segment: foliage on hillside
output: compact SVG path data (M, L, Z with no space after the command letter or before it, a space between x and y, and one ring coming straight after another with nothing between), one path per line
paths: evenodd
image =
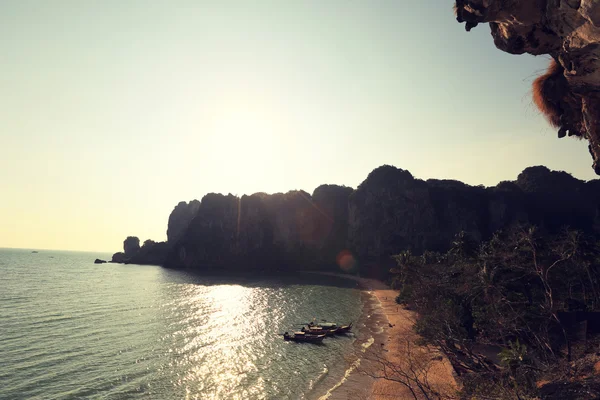
M577 373L573 370L588 354L584 345L587 334L595 330L592 320L600 309L600 242L577 231L565 229L560 234L548 234L531 226L517 226L505 232L498 232L487 242L478 244L463 233L458 234L450 250L445 253L426 252L419 256L406 252L394 256L397 266L393 271L393 285L400 290L397 301L418 313L415 328L425 343L438 346L446 353L463 380L465 398L532 398L537 396L542 381L556 382L569 376L577 378ZM583 337L577 335L577 328L582 326L572 317L576 315L586 320Z

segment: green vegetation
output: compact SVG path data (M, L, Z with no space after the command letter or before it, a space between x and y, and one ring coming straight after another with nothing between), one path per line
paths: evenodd
M463 398L512 398L517 399L538 398L542 382L576 381L589 376L580 372L597 362L596 349L592 351L593 335L598 329L595 312L600 311L600 241L576 231L566 229L557 234L550 234L531 226L518 226L504 232L498 232L487 242L479 244L463 233L458 234L449 251L445 253L426 252L418 256L405 252L395 256L397 267L392 270L394 287L399 290L398 302L417 312L416 330L424 344L435 345L444 351L461 377ZM550 395L543 398L557 398Z

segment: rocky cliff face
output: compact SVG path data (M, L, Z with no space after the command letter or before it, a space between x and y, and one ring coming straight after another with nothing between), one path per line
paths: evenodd
M428 185L423 181L416 179L407 171L390 166L383 166L371 172L367 178L351 195L348 203L349 219L348 242L356 257L362 264L362 269L383 269L391 265L380 266L389 260L389 255L398 253L398 249L420 251L430 247L429 241L435 229L435 210L428 193Z
M170 248L168 242L155 242L151 240L147 240L137 253L128 258L127 258L120 262L131 264L154 265L163 265L167 256L168 252Z
M593 232L594 226L598 222L597 209L598 204L597 200L599 192L589 190L589 186L585 183L564 172L551 171L544 167L539 166L525 169L518 177L516 183L525 195L524 202L529 222L552 231L556 231L567 225L574 228Z
M534 55L549 54L554 59L547 73L534 82L534 100L539 109L545 114L551 124L558 128L558 136L563 137L567 134L584 138L589 141L589 151L593 159L593 167L596 173L600 175L600 1L594 0L456 0L455 9L457 20L464 23L467 31L482 23L489 23L494 43L500 50L513 54L529 53Z
M167 240L170 244L176 242L183 234L187 229L190 223L197 213L201 203L197 200L193 200L188 203L183 201L177 204L169 216L167 232Z
M334 186L323 186L316 190L316 201L305 191L295 191L270 195L259 193L239 198L231 195L209 194L202 199L196 217L192 220L186 233L174 247L167 260L167 266L176 267L212 269L220 270L230 268L238 269L255 268L264 271L271 271L283 268L308 268L312 265L329 261L333 263L338 252L344 248L347 228L347 196L353 189Z
M343 268L359 268L363 274L382 275L393 265L390 256L404 250L419 254L427 250L446 251L461 230L476 241L488 239L494 232L516 223L531 223L549 231L556 231L567 226L600 235L600 181L583 182L564 172L556 172L540 166L527 168L513 181L500 182L496 187L470 186L458 181L416 179L408 171L389 166L383 166L374 170L357 189L333 185L320 185L312 195L302 191L272 194L259 193L240 197L212 193L203 197L186 229L168 242L156 243L149 240L132 256L124 257L123 253L116 253L117 260L125 258L125 262L159 264L171 267L221 272L229 270L244 271L278 272L312 268L337 270L341 267L340 256L350 254L351 263L344 263ZM188 203L180 203L173 212L170 222L180 218Z
M154 265L163 265L170 247L167 242L157 242L147 239L140 248L140 239L134 236L128 236L123 243L124 252L120 252L114 253L110 262L117 263Z
M347 249L348 245L347 241L349 226L349 198L354 190L348 187L335 185L321 185L315 189L312 195L312 200L314 204L312 211L313 217L315 221L313 243L315 250L315 265L335 265L339 262L338 258L343 251Z
M426 250L443 251L447 250L458 232L463 231L476 241L488 239L495 231L516 223L530 223L551 231L556 231L565 226L599 234L598 185L595 181L587 183L576 179L566 173L550 171L545 167L531 167L523 171L515 182L503 182L492 188L474 187L456 181L422 180L415 179L409 172L389 166L383 166L373 171L350 197L349 204L350 215L348 236L350 248L362 264L362 270L377 275L392 265L389 256L403 250L410 250L417 254Z

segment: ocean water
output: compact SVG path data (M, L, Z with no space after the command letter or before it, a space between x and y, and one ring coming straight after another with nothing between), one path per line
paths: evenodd
M153 266L93 264L95 258L109 258L108 254L0 249L0 399L196 399L318 399L342 379L351 361L354 345L360 335L360 326L356 335L327 338L323 345L303 344L283 341L280 333L293 330L296 324L322 318L342 323L359 320L363 307L360 292L353 287L355 283L328 277L273 279L241 279L209 278Z

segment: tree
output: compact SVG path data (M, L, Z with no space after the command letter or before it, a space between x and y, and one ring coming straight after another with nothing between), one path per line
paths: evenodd
M600 311L600 243L575 230L565 229L557 235L529 226L518 226L503 232L498 232L487 242L476 247L465 235L459 234L448 252L444 254L427 254L417 257L406 252L396 256L397 267L390 272L395 274L394 283L400 291L397 301L417 312L415 331L422 337L422 342L440 349L448 356L458 373L466 376L464 394L481 398L494 398L477 396L492 390L504 393L499 398L526 398L537 393L536 380L553 369L557 364L568 365L572 355L571 346L573 326L569 325L568 318L571 311ZM480 350L483 346L487 349L501 349L496 357Z
M431 377L435 361L441 360L443 356L429 346L420 346L415 343L416 334L408 334L395 338L398 342L402 355L402 359L395 362L389 360L380 346L371 346L364 354L358 372L371 377L397 383L406 388L414 400L445 400L458 399L456 389L451 383L437 384L432 382Z

